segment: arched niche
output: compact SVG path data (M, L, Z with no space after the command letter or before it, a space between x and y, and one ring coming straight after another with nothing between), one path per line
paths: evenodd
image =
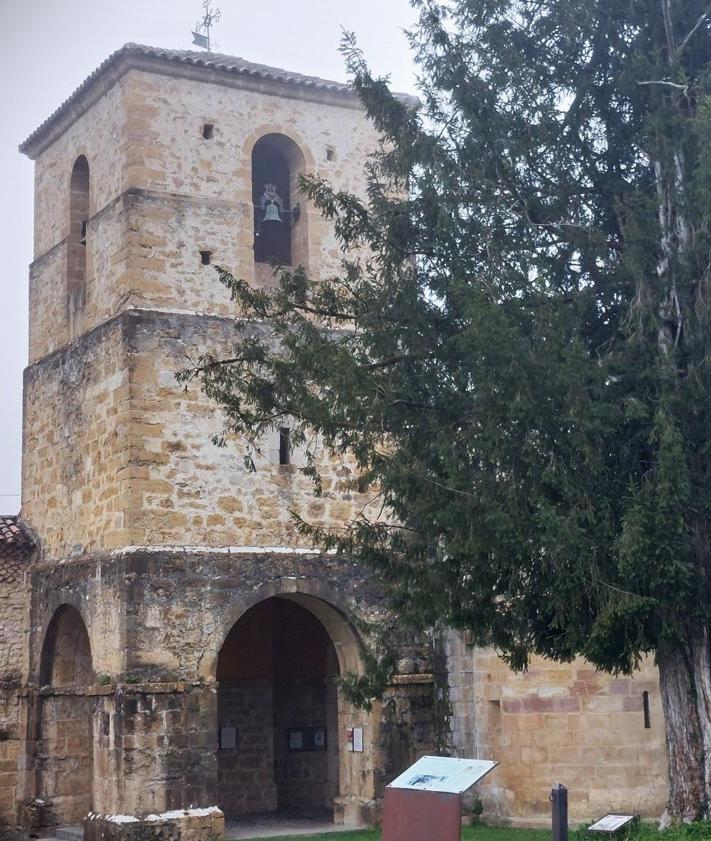
M63 604L55 612L46 631L40 661L39 678L44 688L39 700L40 707L39 736L36 746L38 796L52 804L52 818L58 823L64 825L80 824L93 807L94 743L94 717L96 700L90 688L94 681L90 642L85 624L79 611L69 604Z
M71 337L77 335L81 329L81 314L85 306L86 292L88 226L90 203L90 174L88 161L85 155L80 155L75 161L70 178L69 215L69 231L67 241L67 266L66 277L68 314Z
M301 212L298 182L300 177L305 171L305 157L298 145L291 138L279 133L268 133L260 137L253 146L251 159L252 169L252 200L254 208L254 246L255 266L258 275L271 275L271 264L287 266L308 265L308 235L306 214ZM260 270L260 266L266 267L266 271Z
M63 604L55 612L48 626L43 645L40 663L40 684L55 687L79 685L89 685L93 683L92 655L88 633L82 617L78 610L69 604Z

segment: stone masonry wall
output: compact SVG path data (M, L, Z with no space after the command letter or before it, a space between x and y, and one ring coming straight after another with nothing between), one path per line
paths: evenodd
M25 373L23 432L23 514L39 535L42 554L56 559L81 554L89 547L119 545L125 541L125 520L128 488L125 476L126 440L129 430L129 380L120 322L112 322L82 337L76 343L28 368Z
M49 561L127 545L270 546L311 547L297 534L290 512L295 509L312 522L331 526L346 525L370 497L353 494L344 486L353 473L346 461L323 464L323 497L315 499L311 481L298 472L300 453L295 452L292 465L278 465L278 439L265 441L261 454L255 454L256 474L243 467L244 449L232 441L227 448L216 447L210 439L224 428L219 409L203 395L196 383L186 390L174 379L177 371L191 359L208 350L228 352L234 329L232 320L193 315L129 311L85 335L62 350L28 368L25 378L25 457L23 463L23 512L41 538L42 556Z
M375 132L353 100L321 96L312 102L286 88L281 96L211 82L207 83L131 69L35 161L35 259L31 271L30 361L35 361L70 341L65 278L67 236L69 229L69 178L77 156L86 155L90 173L90 211L87 240L87 290L82 325L87 331L129 307L167 307L225 315L233 312L227 291L217 283L213 272L201 265L199 250L212 250L214 260L246 278L254 279L251 147L266 133L283 133L294 140L305 158L304 171L322 173L343 188L364 191L363 165L376 144ZM294 238L307 241L307 263L314 272L336 271L340 257L330 226L301 199L302 214L294 229ZM201 128L206 121L214 124L213 138L204 140Z
M248 472L243 461L246 450L236 441L221 449L211 441L224 427L218 408L203 396L197 383L185 389L176 382L175 372L205 351L229 353L235 325L229 320L173 314L137 313L130 318L131 369L130 378L133 411L140 413L140 422L132 426L129 472L131 479L130 513L128 524L133 545L183 544L218 546L286 546L310 548L311 544L297 533L290 511L296 510L311 522L337 527L345 525L370 501L368 494L355 495L343 487L352 474L347 462L322 463L323 496L316 499L311 481L299 472L299 453L295 453L291 465L279 466L278 435L265 441L262 453L255 453L256 473Z
M452 745L457 755L496 759L500 764L478 787L487 820L516 825L548 825L550 788L560 782L568 787L571 826L611 812L638 813L647 818L659 817L666 802L666 768L663 721L656 670L648 660L633 677L615 677L601 673L581 659L565 665L535 657L526 673L515 675L493 651L464 645L461 635L452 633L448 640L452 714ZM651 729L644 729L642 692L650 693Z
M16 805L18 786L18 764L21 751L21 711L18 690L26 669L26 634L27 594L24 561L11 558L0 558L0 829L14 826L17 820Z
M237 728L238 742L235 748L220 748L217 755L218 777L218 802L228 817L241 814L273 812L277 807L277 789L274 773L274 730L273 685L270 680L264 678L220 683L218 698L218 723L220 727L231 726Z
M220 796L217 738L219 724L216 676L217 656L231 628L251 607L275 595L295 601L318 618L333 643L342 670L359 667L359 642L350 622L378 615L381 604L377 586L355 565L342 558L306 554L227 552L217 550L119 551L34 567L32 586L32 651L40 652L47 626L60 604L72 604L84 619L91 645L93 672L101 685L81 689L63 688L60 694L70 703L94 705L93 810L106 814L118 813L139 814L181 807L187 804L214 804ZM427 706L432 690L425 674L420 685L397 685L392 691L392 706L377 705L371 714L352 708L338 693L338 722L326 721L338 752L340 787L336 805L339 815L353 821L367 817L370 801L382 787L381 768L399 772L403 761L432 748ZM79 746L53 745L52 723L40 714L28 748L30 756L43 755L50 746L55 760L69 768L84 762ZM362 726L365 737L365 752L349 753L345 744L346 727ZM392 758L392 717L408 747ZM33 689L27 700L37 711L45 702L41 691ZM40 794L29 779L22 798ZM31 675L38 674L37 654L31 663ZM53 773L63 776L56 762Z
M41 737L38 741L35 757L38 774L38 794L42 799L51 801L51 811L53 820L62 825L75 825L81 822L93 805L93 761L94 739L93 729L95 698L86 695L78 696L58 693L41 697L39 701L41 721Z

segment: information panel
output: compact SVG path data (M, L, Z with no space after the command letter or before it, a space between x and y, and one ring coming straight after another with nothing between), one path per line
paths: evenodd
M444 757L424 756L390 784L387 788L392 788L460 794L467 790L493 769L498 763L487 760L463 759Z
M608 814L589 827L589 831L605 833L614 833L635 819L633 815L624 815Z

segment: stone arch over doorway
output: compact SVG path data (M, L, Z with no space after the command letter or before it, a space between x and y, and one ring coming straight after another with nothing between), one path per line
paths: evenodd
M362 672L361 641L343 612L322 598L303 592L265 592L260 588L260 597L238 611L215 660L217 687L217 800L228 816L276 812L329 815L338 822L354 819L353 809L374 796L369 761L363 753L348 753L344 732L354 723L366 726L372 736L371 716L350 706L337 686L336 677L346 671Z
M42 648L39 669L40 682L43 688L40 700L40 729L37 750L38 782L39 795L51 802L52 819L59 824L79 824L93 806L93 735L94 699L88 689L94 682L90 640L83 618L76 608L68 604L63 604L58 607L48 625Z

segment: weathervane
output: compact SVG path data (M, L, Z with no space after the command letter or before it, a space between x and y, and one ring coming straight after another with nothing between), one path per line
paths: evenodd
M210 33L212 26L221 18L221 13L219 9L212 10L212 0L203 0L202 6L205 11L203 18L196 23L194 32L192 30L193 40L193 44L206 49L209 53L211 50ZM200 33L202 29L204 34Z

